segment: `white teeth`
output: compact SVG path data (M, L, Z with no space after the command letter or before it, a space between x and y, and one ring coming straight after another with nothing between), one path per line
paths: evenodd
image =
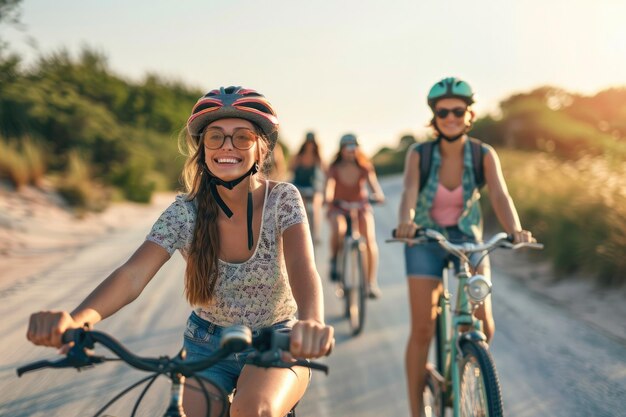
M240 161L234 158L218 158L217 161L218 163L222 163L235 164L239 162Z

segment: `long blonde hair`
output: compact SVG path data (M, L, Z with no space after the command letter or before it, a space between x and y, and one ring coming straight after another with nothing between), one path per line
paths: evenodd
M179 148L183 154L187 156L181 176L181 180L187 194L187 201L196 201L197 213L193 236L188 253L185 275L185 296L191 305L207 305L211 300L213 295L217 277L220 242L217 219L219 207L210 192L210 176L205 161L205 151L201 140L197 141L189 135L186 129L179 137ZM257 143L259 154L259 165L263 166L269 150L268 141L258 126L253 123L256 132L259 137Z

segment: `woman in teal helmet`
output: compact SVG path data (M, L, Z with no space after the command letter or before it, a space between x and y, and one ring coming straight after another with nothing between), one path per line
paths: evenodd
M527 242L533 240L531 233L523 229L513 202L508 192L497 155L493 148L468 137L475 115L471 108L474 101L474 92L468 83L457 78L449 77L438 82L430 89L427 102L433 112L431 123L437 138L427 147L414 146L408 150L405 162L404 177L404 188L399 210L399 220L396 235L400 237L413 237L418 227L425 227L438 230L446 234L450 240L475 242L482 240L482 219L479 205L480 187L483 182L488 187L491 205L503 229L514 236L516 242ZM442 272L448 261L448 254L436 245L417 245L405 248L405 261L411 308L411 330L406 352L406 370L412 417L422 416L422 400L428 351L435 327L437 301L442 290ZM490 342L495 330L490 297L481 305L475 315L482 321L484 332ZM484 259L479 272L490 278L489 259ZM426 164L420 168L425 156L430 165L428 172L423 172Z

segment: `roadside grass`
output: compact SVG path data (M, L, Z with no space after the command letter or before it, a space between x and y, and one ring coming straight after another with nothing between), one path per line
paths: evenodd
M68 157L68 162L66 171L57 179L56 187L57 191L76 211L80 215L90 211L100 212L106 208L111 199L111 191L92 178L88 165L84 158L76 151L71 151Z
M533 153L505 150L498 150L505 177L524 227L532 231L546 246L545 251L562 277L580 271L591 273L600 285L617 286L626 284L626 205L626 161L610 161L601 157L585 157L576 161L560 161L544 153Z
M6 179L18 190L27 185L41 186L42 182L47 170L44 153L39 144L29 138L23 138L19 141L10 141L4 138L0 137L0 178Z

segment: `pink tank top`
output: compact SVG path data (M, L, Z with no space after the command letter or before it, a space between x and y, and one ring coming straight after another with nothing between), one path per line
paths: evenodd
M463 210L463 188L461 184L454 190L449 190L441 184L438 184L438 186L432 205L430 213L432 219L440 226L445 227L457 225L460 216Z

